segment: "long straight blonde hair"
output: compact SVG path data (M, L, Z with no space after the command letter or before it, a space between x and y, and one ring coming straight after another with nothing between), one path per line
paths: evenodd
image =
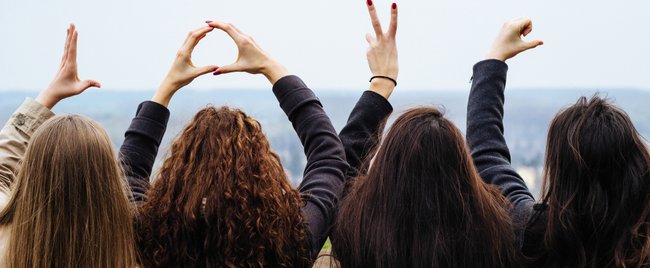
M6 252L0 252L5 255L5 262L0 266L13 268L42 267L135 267L136 263L131 212L121 176L121 172L110 141L104 129L92 120L82 116L70 115L54 117L42 125L32 137L12 188L13 193L7 205L0 214L0 224L12 232Z

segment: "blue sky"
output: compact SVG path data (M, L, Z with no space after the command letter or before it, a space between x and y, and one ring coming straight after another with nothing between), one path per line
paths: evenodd
M201 26L208 19L232 22L255 39L266 50L315 89L364 89L370 76L365 58L366 43L363 35L371 30L364 0L305 1L301 0L252 1L188 0L182 1L160 0L105 0L101 1L83 0L0 0L0 90L19 89L40 89L48 84L58 67L68 22L75 22L79 31L79 64L81 79L98 79L107 89L151 89L157 87L166 73L175 53L188 31ZM472 64L482 59L503 21L521 15L532 17L535 28L530 38L543 39L546 44L509 62L509 86L516 88L583 88L592 89L631 88L650 89L650 37L648 33L650 1L552 0L542 1L486 0L461 0L423 1L406 0L397 2L400 10L398 41L400 57L400 90L429 89L449 89L468 90ZM196 64L228 64L236 58L236 49L224 33L214 31L196 48L195 59ZM199 79L189 87L200 89L231 89L264 88L269 86L262 76L237 74L214 77L210 75ZM376 0L382 19L387 19L391 1Z

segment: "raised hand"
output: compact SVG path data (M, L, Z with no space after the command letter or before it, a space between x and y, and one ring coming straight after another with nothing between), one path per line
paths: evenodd
M370 33L366 34L366 39L369 44L367 52L367 58L369 66L373 76L381 76L371 80L370 90L375 92L387 98L391 95L396 85L396 82L399 70L398 65L398 56L396 42L396 38L398 14L397 4L393 3L391 7L391 19L389 28L387 32L383 32L382 27L377 15L375 7L372 0L367 0L367 5L374 31L374 36ZM391 80L383 77L387 77L394 80Z
M176 91L192 82L196 78L199 76L216 71L219 66L211 65L196 68L192 62L192 52L201 39L203 39L214 28L205 26L190 32L178 52L170 70L151 100L162 105L167 106Z
M74 24L70 24L68 29L64 51L59 70L55 77L48 87L41 91L35 100L51 110L59 101L68 97L80 94L90 87L101 87L100 83L94 80L87 80L81 81L78 76L76 57L77 59L77 43L78 33L75 28Z
M543 45L543 41L539 40L535 40L528 43L521 38L526 36L532 32L533 28L532 22L529 18L519 17L504 23L499 34L498 35L486 57L488 59L495 59L505 61L524 51Z
M238 56L235 62L229 65L219 67L213 74L216 75L233 72L245 72L253 74L264 74L269 81L273 84L288 74L287 69L280 64L261 49L257 43L250 37L241 32L238 28L231 24L221 22L205 21L209 26L219 29L227 33L234 41L238 48Z

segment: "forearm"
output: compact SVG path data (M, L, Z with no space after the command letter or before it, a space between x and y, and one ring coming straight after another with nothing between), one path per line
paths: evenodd
M146 192L149 187L149 181L160 144L164 135L169 117L169 111L163 106L154 102L143 102L139 106L135 116L131 124L125 134L125 139L120 149L120 155L121 161L130 190L133 194L133 198L132 202L143 202L146 198Z
M307 162L302 183L299 187L304 204L302 211L310 233L309 247L313 257L317 255L326 239L335 214L335 208L342 191L344 178L344 173L348 168L343 147L330 121L317 98L313 93L297 76L284 76L274 86L274 92L279 101L280 105L287 115L304 147L304 151L307 158Z
M495 60L488 60L477 63L474 67L473 83L468 102L467 123L467 141L475 164L483 180L487 183L498 186L504 195L515 205L533 200L532 196L521 177L511 165L510 152L505 140L503 123L504 109L504 93L506 80L507 66L504 62Z
M0 186L8 190L14 181L16 170L20 161L26 152L27 146L34 132L48 119L54 115L48 108L37 102L28 98L23 103L12 115L0 132Z
M372 149L376 147L380 139L382 126L392 112L393 108L386 98L373 91L365 91L362 95L354 107L346 124L339 135L345 149L346 155L346 159L351 167L345 176L354 177L367 171L360 170L367 155Z

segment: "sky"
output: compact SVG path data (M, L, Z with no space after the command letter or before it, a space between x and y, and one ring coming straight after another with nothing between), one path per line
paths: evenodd
M98 79L108 90L152 90L160 84L188 31L203 26L206 19L230 22L255 39L261 47L287 67L291 73L301 76L311 88L319 90L366 89L370 75L365 56L366 48L365 33L372 31L364 0L331 0L327 1L281 0L265 1L179 0L55 0L0 0L0 90L37 90L45 87L56 73L63 48L67 24L74 21L79 31L79 71L81 79ZM532 17L535 29L529 38L545 40L545 45L509 61L508 87L513 88L650 89L650 31L649 1L555 0L536 1L494 0L405 0L397 2L399 9L398 45L400 65L399 90L467 90L473 64L482 60L504 21L519 16ZM223 32L213 31L196 48L193 59L197 65L224 65L236 60L236 48ZM206 75L187 87L197 89L250 89L271 88L262 75L230 74L219 76ZM391 1L375 0L379 14L387 28Z

